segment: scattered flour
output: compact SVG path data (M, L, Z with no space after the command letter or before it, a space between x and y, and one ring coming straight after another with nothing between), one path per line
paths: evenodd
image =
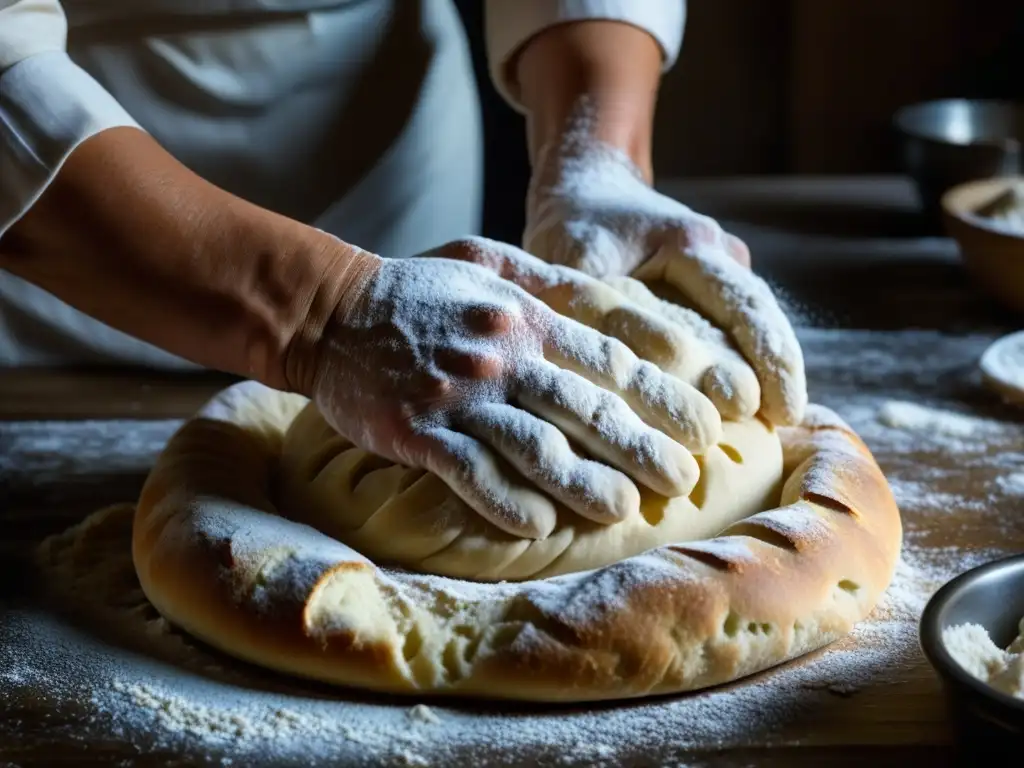
M240 766L261 758L280 765L480 765L618 766L635 757L659 765L693 764L691 752L715 747L801 741L831 697L863 696L865 706L872 705L875 685L896 681L921 661L916 624L929 595L944 582L967 569L1005 554L1005 541L1020 538L1024 506L1024 427L1013 422L971 417L956 411L957 393L969 386L977 355L989 337L948 337L924 331L879 335L866 332L800 330L809 372L829 368L830 390L815 400L835 409L880 456L904 517L905 547L890 588L870 618L829 648L739 683L692 695L595 706L554 708L389 699L309 685L244 665L204 647L165 622L139 593L111 605L135 631L131 646L82 631L56 613L6 611L0 624L0 702L43 701L66 727L65 737L86 744L111 738L141 751L169 750L193 764ZM45 434L0 432L0 447L13 444L13 454L0 450L0 482L13 476L27 483L33 466L50 467L54 478L71 465L88 477L87 460L70 458L76 446L64 440L45 448ZM105 450L119 451L113 430L109 441L83 429L67 432L90 444L100 467ZM138 440L142 459L121 451L126 468L143 465L165 425L157 425ZM123 594L134 573L108 561L106 568L92 568ZM936 533L970 527L977 549L936 546L954 539ZM0 717L0 739L24 739L16 719ZM922 402L920 392L938 392L936 401ZM114 541L105 554L126 547Z
M416 704L408 713L410 718L417 722L433 724L440 724L440 719L429 706L422 704Z
M995 483L1000 492L1008 496L1024 498L1024 472L1016 472L1008 474L1001 475L996 479Z
M611 767L638 756L668 764L682 763L690 750L797 740L825 696L857 696L865 687L895 680L918 660L917 620L930 593L955 574L996 555L989 551L968 552L907 546L890 587L871 617L829 648L736 684L693 695L583 707L536 707L432 701L427 704L308 686L239 664L201 645L165 623L153 627L152 608L141 598L120 602L105 596L125 622L150 626L140 655L92 640L56 618L16 622L0 631L0 694L22 693L53 700L56 707L83 707L89 726L82 733L126 740L142 748L166 749L219 765L246 765L253 756L269 757L284 764L326 765L359 759L360 764L433 766L522 764ZM126 575L121 571L92 586L93 591L113 590ZM4 632L24 634L16 644L3 642ZM16 659L5 655L12 646L27 650Z
M1006 428L1004 424L997 422L988 422L974 417L906 402L891 401L884 404L879 413L879 417L883 424L892 428L931 433L938 436L958 438L976 438L982 434L1002 433Z

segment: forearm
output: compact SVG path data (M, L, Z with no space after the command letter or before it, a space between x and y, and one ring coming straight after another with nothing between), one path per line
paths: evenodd
M652 176L651 157L652 127L662 62L661 50L652 35L629 24L607 21L580 21L555 26L540 33L525 45L513 66L521 101L527 113L528 140L531 160L536 167L542 149L559 141L566 129L585 130L594 138L617 147L627 153L649 182Z
M201 365L256 379L276 388L304 390L308 385L308 372L295 369L317 336L317 317L325 317L344 291L348 261L362 258L358 249L347 249L312 228L254 206L200 179L171 157L150 136L134 128L114 128L94 136L76 149L42 197L0 241L0 267L31 281L84 312L116 328Z

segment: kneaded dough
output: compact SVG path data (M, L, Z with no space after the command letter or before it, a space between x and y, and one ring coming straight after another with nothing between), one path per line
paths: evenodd
M1004 401L1020 405L1024 403L1024 330L1001 337L987 348L980 359L979 365L984 383L1001 396Z
M400 466L353 446L329 426L313 403L309 403L287 429L282 450L277 500L291 518L310 525L357 550L374 561L452 577L490 581L541 578L602 567L664 544L710 538L737 521L778 505L783 468L782 448L777 431L757 418L736 422L723 422L723 439L699 458L700 480L688 497L667 498L641 488L641 513L613 525L594 523L569 510L559 509L555 530L545 539L529 540L507 534L478 515L461 500L438 477L423 470Z
M968 673L1003 693L1024 700L1024 617L1018 624L1019 634L1006 650L1000 649L982 626L972 623L954 626L943 630L943 641L950 654Z
M445 576L486 581L522 580L590 570L623 560L662 545L713 537L735 522L777 505L781 491L783 452L778 432L747 408L748 417L723 418L721 438L696 459L700 477L688 497L669 498L640 486L640 513L612 525L596 523L556 504L556 523L550 534L540 540L511 536L476 513L438 477L425 471L401 466L357 448L331 428L314 405L310 402L286 430L280 463L277 503L291 516L348 545L375 561ZM739 399L755 405L759 387L752 371L740 376L746 364L726 335L698 317L679 316L685 310L658 301L643 283L619 280L617 289L598 281L567 300L568 293L555 291L541 298L554 310L603 331L614 316L627 325L619 329L637 355L696 388L707 375L726 366L735 373L729 380L749 391ZM651 334L651 318L674 316L679 334ZM632 311L646 302L647 313Z
M293 675L382 692L573 702L642 697L704 688L734 680L819 648L843 635L870 612L891 580L900 550L902 526L891 490L867 447L834 412L811 405L800 427L778 429L786 479L774 507L728 526L712 539L661 546L602 568L535 581L476 583L385 566L311 527L283 517L275 481L286 431L308 401L243 381L219 394L181 427L158 458L140 494L132 528L132 558L143 592L164 617L200 640L244 660Z

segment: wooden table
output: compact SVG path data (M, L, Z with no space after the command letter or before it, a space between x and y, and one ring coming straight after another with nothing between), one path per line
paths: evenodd
M779 288L798 316L840 331L803 330L812 399L844 412L863 413L888 399L944 405L1014 423L1019 417L1004 408L980 386L974 364L986 343L1014 327L1014 319L1001 314L966 281L952 243L922 228L908 184L900 178L805 180L755 179L663 184L668 193L717 218L751 245L756 267ZM0 457L0 508L4 533L0 542L0 631L7 611L24 610L29 590L19 583L29 571L23 555L44 536L62 529L102 503L134 499L153 454L174 425L230 380L217 376L169 376L133 371L18 371L0 375ZM695 745L671 756L672 764L801 766L844 765L902 766L927 760L933 766L954 765L952 732L935 675L918 654L854 693L823 698L823 704L744 746ZM200 755L141 754L138 747L106 735L91 741L67 735L86 725L61 720L44 703L21 697L16 705L5 704L3 674L0 668L0 766L191 764L201 762ZM1010 501L995 525L991 516L962 514L954 509L941 516L903 505L905 527L919 547L975 547L990 553L1024 550L1024 503ZM871 446L888 476L906 485L923 468L945 466L949 471L940 484L963 499L983 499L992 471L956 467L956 456L927 448L908 453L904 447L877 442ZM114 453L114 459L71 457L42 461L34 448L50 429ZM614 764L660 764L669 757L640 751ZM62 449L59 440L47 448L56 457ZM141 446L136 456L131 449L131 439ZM879 370L880 355L890 362Z

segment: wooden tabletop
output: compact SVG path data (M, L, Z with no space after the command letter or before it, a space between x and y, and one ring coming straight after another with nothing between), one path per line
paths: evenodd
M975 366L984 345L1014 328L1017 320L1001 313L965 279L953 244L921 225L909 185L900 178L873 179L756 179L662 184L664 191L717 218L751 245L756 267L776 286L801 326L812 399L836 409L860 430L896 488L927 486L968 503L937 515L931 501L900 503L907 537L920 549L974 549L985 556L1024 550L1024 502L1007 497L993 514L967 513L985 499L997 468L982 461L969 466L936 441L909 446L870 426L881 405L893 401L953 409L1014 425L1021 420L981 387ZM26 583L30 570L23 555L45 536L63 529L102 504L133 499L157 450L178 422L231 380L220 376L161 375L152 371L51 371L0 372L0 486L0 514L4 528L0 551L0 660L17 658L18 647L4 649L3 618L35 612ZM823 694L816 704L744 744L694 744L669 756L639 747L612 764L758 765L775 766L859 765L962 764L937 678L917 651L893 669L882 669L854 692ZM5 694L4 670L0 667L0 766L223 764L232 754L147 753L130 737L97 732L58 711L46 697ZM1001 466L1024 472L1011 461L1024 447L1008 435L1000 448L1008 457ZM502 765L500 744L487 759ZM575 765L570 756L558 765Z

